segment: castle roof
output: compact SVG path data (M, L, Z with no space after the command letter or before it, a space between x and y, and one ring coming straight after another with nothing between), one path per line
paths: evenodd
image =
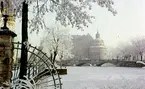
M92 46L99 46L97 47L101 46L104 46L104 42L100 37L100 35L98 31L97 31L96 35L96 39L92 42Z

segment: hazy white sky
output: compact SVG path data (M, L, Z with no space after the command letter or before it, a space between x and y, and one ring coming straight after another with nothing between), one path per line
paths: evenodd
M118 14L115 16L112 15L112 13L108 12L106 8L102 8L96 5L94 5L92 10L90 11L96 18L93 23L94 24L91 24L89 28L86 28L84 32L77 31L73 31L73 33L90 33L94 37L97 30L100 32L102 38L107 46L115 46L121 41L127 41L133 37L143 35L145 35L145 0L114 0L115 4L115 9L117 10Z
M71 28L71 33L74 34L87 34L87 33L91 34L94 38L97 31L98 29L99 33L100 31L101 37L104 41L107 46L117 46L118 43L121 42L127 41L132 38L138 36L140 36L145 35L145 0L114 0L115 5L114 6L117 11L118 12L116 16L115 16L105 8L100 7L96 4L94 4L92 10L88 12L97 18L95 19L94 19L92 24L89 25L89 28L87 28L83 31L79 31L73 28L72 30ZM32 33L34 34L28 37L30 37L29 41L33 44L36 45L40 45L38 44L40 39L43 36L40 31L40 34L36 35L35 34L37 33ZM53 14L48 14L48 16L46 18L50 26L54 23L54 18ZM20 34L20 26L17 25L16 29L16 33L19 34ZM17 24L19 24L18 20L16 23ZM37 44L36 42L37 40Z

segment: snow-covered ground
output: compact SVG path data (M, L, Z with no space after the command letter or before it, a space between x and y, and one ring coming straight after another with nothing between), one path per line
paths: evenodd
M145 69L143 68L133 68L109 67L67 67L68 71L68 75L64 75L60 77L62 77L63 89L145 89Z

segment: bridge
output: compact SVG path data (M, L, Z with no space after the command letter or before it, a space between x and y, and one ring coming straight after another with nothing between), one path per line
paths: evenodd
M100 66L106 63L109 63L114 65L118 67L142 67L145 65L140 63L136 63L136 61L121 60L120 58L120 60L118 59L119 60L116 59L112 60L68 60L62 61L62 65L65 66L74 66L72 65L79 66L91 66L89 65L96 66ZM58 61L57 64L60 64Z

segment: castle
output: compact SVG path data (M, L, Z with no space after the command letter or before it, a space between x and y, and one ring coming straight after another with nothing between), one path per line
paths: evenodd
M93 60L106 59L107 52L106 48L104 44L104 42L101 38L99 32L97 32L96 37L94 40L89 34L85 35L73 35L74 50L73 48L72 52L74 55L74 59L77 60L87 60L85 59Z
M92 41L91 46L89 48L89 58L93 60L98 59L106 59L106 54L107 56L106 49L104 43L104 42L100 37L99 31L98 33L97 31L96 38L96 39Z

